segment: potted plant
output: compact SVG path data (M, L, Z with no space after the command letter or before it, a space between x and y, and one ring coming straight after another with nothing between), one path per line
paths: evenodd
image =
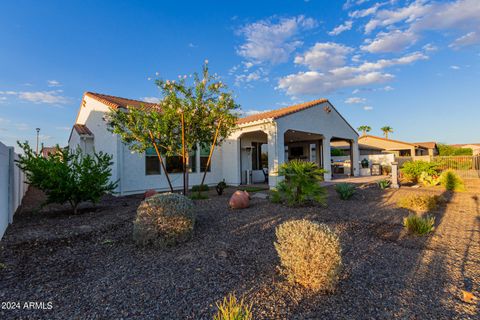
M227 186L225 182L225 180L224 180L220 182L219 182L216 187L217 194L220 196L221 195L222 195L224 190Z
M362 168L369 168L369 162L365 157L361 162Z

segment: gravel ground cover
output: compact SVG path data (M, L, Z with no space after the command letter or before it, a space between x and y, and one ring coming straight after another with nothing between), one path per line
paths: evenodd
M230 187L222 197L211 192L209 200L195 200L198 217L195 233L190 241L179 246L162 250L136 247L132 239L132 222L141 197L135 196L117 198L107 197L95 208L85 206L77 216L70 216L61 205L36 210L41 194L30 190L23 207L1 241L0 262L0 318L99 319L212 319L216 302L232 291L253 303L254 319L479 319L479 301L462 302L462 289L480 297L480 182L472 181L467 184L468 192L450 194L436 188L410 188L382 191L374 185L358 185L356 197L347 201L341 201L330 186L328 207L291 208L255 198L248 209L234 211L227 208L228 199L234 190ZM328 224L339 234L342 242L344 268L338 288L332 295L312 294L300 288L287 284L277 271L278 259L273 245L276 225L291 218L305 218ZM442 194L449 202L435 210L436 229L432 235L420 238L404 234L401 221L409 212L396 206L398 198L413 193ZM24 308L23 302L45 302L45 309ZM5 302L20 302L22 307L7 310Z

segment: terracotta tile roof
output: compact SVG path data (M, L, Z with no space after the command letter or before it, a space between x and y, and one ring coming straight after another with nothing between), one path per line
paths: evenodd
M435 149L436 147L436 142L415 142L414 144L420 147L428 149Z
M119 97L91 92L85 92L84 96L88 96L109 106L115 108L126 108L127 106L134 107L157 107L159 104L145 102L143 101Z
M328 99L318 99L312 101L290 106L283 108L266 112L256 114L241 118L237 122L237 124L243 124L256 121L268 119L276 119L296 112L307 109L322 103L328 102Z
M86 135L93 136L93 134L87 126L82 124L75 124L74 127L75 131L80 135Z
M48 157L51 153L52 154L56 153L57 149L56 147L42 147L41 151L41 155L44 157Z

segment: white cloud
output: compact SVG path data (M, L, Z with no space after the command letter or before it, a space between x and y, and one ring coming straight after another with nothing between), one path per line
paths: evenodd
M156 103L160 102L160 99L157 97L144 97L140 99L143 101L149 103Z
M360 10L356 10L352 12L348 13L351 18L361 18L369 16L375 14L380 7L386 3L376 3L376 4L369 8Z
M457 38L450 46L454 48L480 43L480 1L476 0L458 0L446 2L435 2L424 0L416 0L403 7L381 10L375 13L365 26L365 33L369 33L378 28L384 27L391 28L398 24L403 24L407 28L407 32L418 35L422 32L429 31L437 31L446 30L450 33L462 31L463 35Z
M198 46L193 43L189 43L188 46L190 48L197 48Z
M48 83L48 87L57 87L61 86L61 83L59 81L55 80L48 80L47 83Z
M347 99L344 102L348 104L359 104L367 102L365 98L357 97L351 97Z
M10 95L17 96L21 100L38 104L46 104L59 105L68 103L69 99L61 95L62 90L53 90L51 91L19 91L21 92L13 91L0 91L0 94L5 95Z
M456 65L452 65L451 64L450 69L455 70L459 70L460 68L460 67Z
M341 44L330 42L325 43L317 43L307 51L301 55L296 56L294 61L296 64L300 64L308 66L312 70L324 70L344 65L345 64L346 56L353 51L353 48L348 47Z
M395 24L396 23L404 21L407 22L412 22L430 11L431 5L426 3L424 0L416 0L407 6L398 8L391 10L386 9L378 11L375 15L365 26L365 33L369 33L379 27L383 27Z
M360 47L362 50L367 51L371 53L392 52L396 52L401 51L407 48L415 43L418 39L418 35L410 31L393 30L389 32L382 32L378 33L375 39L369 43Z
M430 52L438 50L438 47L430 43L427 44L422 47L426 52Z
M60 95L62 92L62 90L55 90L53 91L47 91L25 92L18 92L17 95L19 99L37 104L41 104L42 103L47 104L51 104L55 105L64 104L68 103L70 101L65 97Z
M384 69L399 65L407 65L419 60L429 59L425 54L419 52L415 52L399 58L393 59L383 59L372 62L365 62L357 66L353 65L334 68L325 72L320 72L314 70L287 75L279 80L277 88L283 90L290 95L295 95L308 94L315 95L328 93L342 88L364 86L386 82L394 78L392 74L385 72Z
M369 111L373 110L373 107L371 106L364 106L363 109L367 111Z
M472 31L454 40L449 46L449 47L457 49L463 47L480 43L480 32Z
M389 91L393 91L394 89L394 88L390 86L386 86L384 87L379 89L379 90L389 92Z
M237 49L237 53L252 63L261 63L265 62L275 64L286 62L293 51L303 43L295 38L302 31L310 29L316 26L316 20L302 16L276 19L272 18L255 22L247 25L241 28L238 33L245 37L245 42Z
M353 23L353 21L349 20L350 21L346 21L345 23L338 26L331 31L327 33L332 36L341 34L342 32L346 31L351 30Z
M269 78L267 77L268 73L266 70L260 67L257 70L250 72L247 70L245 73L236 75L235 78L235 85L240 86L242 82L243 83L248 83L254 81L262 80L263 81L269 81Z

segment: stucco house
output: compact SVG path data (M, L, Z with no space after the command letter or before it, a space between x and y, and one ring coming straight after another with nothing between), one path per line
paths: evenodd
M438 155L438 150L435 142L424 142L412 143L370 135L365 135L358 138L360 153L362 155L369 155L387 153L391 153L397 156L433 156Z
M279 165L294 158L315 162L329 171L325 176L326 181L331 179L331 143L338 141L346 141L350 148L351 175L357 176L359 172L358 134L327 99L320 99L267 112L260 113L239 119L235 130L215 151L212 158L211 169L206 178L207 185L215 185L224 179L227 184L236 185L251 183L268 183L270 187L274 187L280 178L277 173ZM132 153L119 137L108 131L105 116L110 108L118 108L147 106L154 106L154 104L97 93L85 92L78 114L70 135L68 145L72 148L80 147L83 151L89 153L102 151L113 156L112 180L119 181L116 192L121 195L140 193L149 189L168 190L168 183L154 151L148 151L144 154ZM205 168L209 150L199 150L191 159L192 168L189 177L190 186L200 183ZM180 189L182 185L181 162L175 157L167 157L165 161L173 186Z

